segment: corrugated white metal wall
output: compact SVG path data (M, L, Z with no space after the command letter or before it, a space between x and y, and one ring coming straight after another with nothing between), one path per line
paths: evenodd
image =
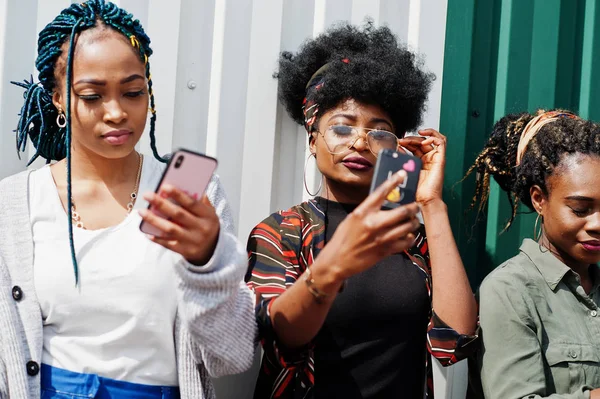
M159 152L165 153L176 147L187 147L216 156L219 160L218 170L233 208L240 238L245 240L251 228L274 210L288 207L304 199L302 177L307 151L306 133L288 118L277 102L277 81L272 77L280 50L295 50L302 41L321 32L336 21L345 20L360 24L368 15L378 24L387 24L409 46L424 55L427 68L438 76L430 97L424 126L437 128L439 122L447 0L121 0L115 2L139 18L151 38L154 51L151 61L158 114L157 137ZM22 100L22 90L9 84L9 80L22 80L34 72L37 34L53 17L70 4L69 0L0 0L0 156L0 178L23 169L25 164L17 159L13 132ZM254 371L245 375L222 380L219 385L220 398L251 398ZM463 397L464 384L443 384L443 378L438 378L437 398ZM148 138L144 136L139 145L141 151L150 155ZM314 183L316 173L309 171L309 183Z

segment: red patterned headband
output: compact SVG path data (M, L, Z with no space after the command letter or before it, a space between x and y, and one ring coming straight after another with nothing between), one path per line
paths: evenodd
M314 124L317 118L319 110L319 104L314 101L314 96L325 84L324 80L325 72L331 67L331 62L328 62L317 70L310 78L305 88L306 94L302 104L302 108L304 116L304 125L309 135L314 129ZM345 58L340 61L349 64L350 60Z

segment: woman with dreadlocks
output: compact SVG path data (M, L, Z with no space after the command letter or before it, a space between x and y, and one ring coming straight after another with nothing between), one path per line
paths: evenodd
M34 142L37 157L45 158L50 165L7 178L0 183L0 365L0 398L9 398L139 398L215 398L209 377L244 371L252 364L256 326L253 295L242 280L247 266L246 255L233 234L231 213L217 176L213 177L205 197L197 201L173 187L167 187L158 195L151 194L165 168L155 146L155 109L149 58L152 53L149 40L138 20L111 2L92 0L65 8L39 35L37 65L40 83L20 83L26 92L17 133L19 151L23 151L28 137ZM150 111L150 135L154 157L145 158L134 149L144 129ZM166 234L149 239L137 229L142 219ZM162 219L146 211L142 201L136 201L138 192L149 193L143 197L170 219Z
M426 382L426 348L446 365L457 362L467 354L476 326L476 304L452 235L442 193L446 138L436 131L423 129L420 137L404 137L405 132L416 128L420 122L432 77L424 72L414 53L401 46L388 28L367 24L364 29L343 24L306 43L297 54L282 53L279 64L280 98L294 120L306 127L311 154L323 176L323 193L311 200L269 216L252 231L248 245L250 260L249 285L257 294L257 318L264 350L262 367L254 398L423 398ZM397 175L370 196L369 191L378 151L385 148L402 150L402 145L422 159L424 166L416 196L427 228L432 233L427 237L417 218L418 205L412 204L387 211L380 210L385 198L406 176Z
M555 110L546 112L512 114L504 117L496 123L486 146L471 169L478 171L477 196L485 205L491 175L512 200L513 212L508 228L516 216L518 204L522 203L538 214L532 238L524 240L517 255L507 261L487 276L479 290L482 345L477 357L484 398L544 398L569 399L600 398L600 287L600 192L600 126L582 119L567 111Z

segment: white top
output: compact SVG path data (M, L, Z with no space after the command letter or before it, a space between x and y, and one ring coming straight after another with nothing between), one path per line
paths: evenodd
M248 260L245 246L235 237L232 214L218 176L214 174L206 192L220 219L220 231L214 254L205 266L194 266L182 260L175 265L178 305L174 332L181 399L216 399L211 377L242 373L252 366L255 355L255 347L258 332L254 309L255 297L243 280L248 268ZM28 184L31 171L27 170L0 180L0 398L23 399L40 399L40 373L33 377L28 375L34 365L42 362L44 338L41 305L35 292L33 262L33 242L30 213L30 194ZM18 286L21 296L16 300L14 295Z
M149 241L139 230L140 218L137 209L148 206L140 194L154 190L165 166L148 155L144 159L139 188L140 196L133 211L117 226L91 231L74 227L74 240L79 272L79 287L75 285L74 272L69 249L67 215L62 205L49 167L44 167L31 173L29 182L31 219L34 247L34 280L43 320L43 363L76 372L97 374L104 377L141 384L178 386L174 332L177 307L176 277L174 266L181 256Z

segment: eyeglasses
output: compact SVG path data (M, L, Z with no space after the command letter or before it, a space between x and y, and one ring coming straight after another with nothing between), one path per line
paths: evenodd
M398 137L391 132L379 129L371 129L353 126L343 125L332 125L327 128L324 133L318 131L323 137L328 151L332 154L340 154L345 152L351 148L361 136L360 135L361 130L366 131L366 136L362 138L371 152L372 152L376 157L381 149L389 149L396 150L398 145Z

